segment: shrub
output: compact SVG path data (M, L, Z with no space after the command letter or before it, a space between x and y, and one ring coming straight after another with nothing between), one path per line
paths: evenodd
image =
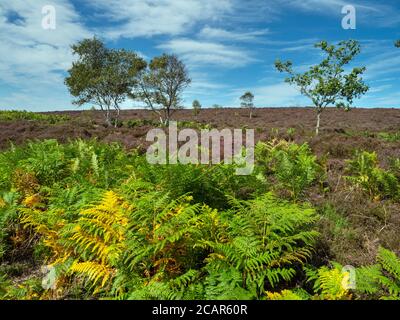
M378 136L379 138L388 142L395 142L400 141L400 132L391 133L383 132L382 132L378 134Z
M193 165L189 164L185 165L181 164L157 165L152 165L148 163L144 157L137 157L135 163L135 175L143 180L159 186L167 192L169 192L172 198L176 198L190 193L196 203L203 203L218 209L226 209L229 205L227 195L237 197L243 199L248 199L255 195L261 194L267 190L267 186L264 180L260 179L257 175L257 169L252 175L244 176L239 176L235 174L236 166L223 164L213 165Z
M151 120L143 119L132 119L127 121L123 124L125 125L129 128L134 128L144 126L149 126L158 127L161 125L160 122L155 121Z
M0 190L6 191L13 187L20 191L27 192L37 192L39 187L55 187L55 185L68 185L89 183L95 185L107 188L130 176L129 163L131 155L127 153L117 144L102 144L95 141L86 141L79 140L63 145L59 144L56 140L46 140L41 142L30 142L26 146L14 147L10 150L0 154Z
M284 189L289 190L291 198L296 199L302 195L306 189L314 183L321 171L320 167L317 163L316 157L312 153L308 145L307 144L299 145L282 140L282 141L273 140L268 143L258 143L256 147L256 159L259 164L264 167L267 175L272 175L277 180L279 189Z
M208 259L206 268L209 274L206 281L213 286L206 289L206 298L211 299L234 299L235 295L238 299L247 297L258 298L263 296L266 288L273 288L284 282L288 282L293 279L296 273L295 266L300 265L311 255L313 245L318 234L311 229L311 224L317 219L313 209L279 201L269 194L248 202L235 202L236 209L231 214L226 216L228 226L228 239L222 242L210 241L202 241L213 250Z
M394 252L381 247L378 251L377 258L377 264L372 266L362 267L357 269L357 291L361 293L365 293L371 296L377 296L381 299L388 300L400 300L400 260Z
M64 122L70 120L70 117L69 117L65 115L43 114L25 111L0 111L0 121L16 121L20 120L39 121L47 122L51 124L55 124L60 122Z
M339 263L332 263L332 267L324 266L316 269L308 267L304 268L306 273L307 283L312 283L312 289L310 293L303 289L297 288L293 290L284 290L280 292L267 292L267 298L271 300L352 300L350 280L350 273L344 269Z
M396 158L398 159L392 159L391 162L391 170L396 176L399 180L400 182L400 158Z
M46 262L56 267L55 296L48 290L42 296L65 297L77 286L82 288L78 297L86 296L143 299L241 299L262 298L265 288L273 288L294 278L297 266L302 265L309 256L318 233L311 229L316 217L314 209L280 201L270 194L250 201L232 200L232 209L221 213L205 205L193 202L193 197L184 196L173 199L169 195L152 184L133 177L122 186L119 194L111 191L105 192L101 199L82 209L76 219L69 221L64 211L41 203L27 204L21 209L21 222L25 228L40 236L40 243L48 248Z
M374 152L370 153L365 151L361 152L357 151L355 157L347 162L347 171L352 175L347 177L347 179L367 192L371 198L377 199L386 198L397 198L399 195L399 182L396 177L390 172L380 168L378 164L377 154Z
M13 234L16 229L18 225L18 213L17 208L19 195L14 192L8 192L6 193L0 194L0 262L6 254L11 248L12 245L9 240L11 235Z

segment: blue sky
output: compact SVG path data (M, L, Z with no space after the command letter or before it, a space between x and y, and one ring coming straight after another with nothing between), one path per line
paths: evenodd
M368 67L365 78L371 88L369 93L355 104L360 107L400 107L400 50L393 45L395 39L400 39L400 0L348 0L217 0L0 0L0 109L23 109L35 111L60 110L73 110L78 108L70 103L72 99L63 83L65 75L73 60L69 46L82 38L98 35L111 47L135 50L148 59L165 52L177 54L187 65L194 83L184 94L185 105L190 106L193 99L198 99L205 106L216 104L233 107L239 105L239 96L249 89L255 94L255 102L258 107L302 106L311 104L298 91L283 82L284 77L275 71L273 64L277 58L292 60L300 71L322 59L319 50L313 48L313 44L321 39L335 42L346 39L356 39L361 42L362 52L352 65ZM342 25L342 8L346 5L353 5L356 9L357 25L355 30L343 30ZM46 30L42 28L42 7L51 4L56 10L56 30ZM131 100L123 104L127 108L135 106Z

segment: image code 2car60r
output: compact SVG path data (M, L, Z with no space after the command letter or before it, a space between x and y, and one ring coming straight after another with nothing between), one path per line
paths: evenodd
M200 315L247 315L247 306L245 305L197 305L197 314Z

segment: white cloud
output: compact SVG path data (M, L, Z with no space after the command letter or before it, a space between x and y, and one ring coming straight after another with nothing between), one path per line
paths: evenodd
M301 65L298 70L303 70L314 59L310 50L317 39L301 39L293 41L266 39L265 35L270 34L267 29L252 29L257 23L275 21L287 10L303 11L320 15L341 15L341 7L348 3L344 0L251 0L245 1L235 0L83 0L76 5L85 5L85 12L92 17L80 16L70 0L0 0L0 83L3 87L0 96L0 106L7 105L24 108L41 106L45 109L69 108L71 99L63 83L63 78L73 59L70 48L71 44L96 32L108 40L117 40L121 38L129 38L161 36L151 43L157 48L179 55L188 64L193 80L192 86L187 92L186 97L201 95L205 99L208 95L210 100L222 98L227 100L214 101L223 104L241 95L243 90L234 91L230 96L234 81L227 81L231 85L221 84L221 68L231 68L244 67L258 61L255 57L266 53L262 67L272 66L275 50L291 57L299 52L308 51L308 55L298 55ZM400 73L400 57L391 40L365 40L366 47L360 65L367 65L366 79L371 82L394 77ZM258 106L270 105L283 106L309 103L294 88L283 83L264 85L253 88ZM361 19L376 24L394 24L400 21L399 8L380 2L354 0L352 4L356 6ZM57 14L57 30L45 30L41 28L42 7L49 4L55 6ZM385 101L374 98L373 93L382 94L396 89L379 85L371 95L371 101L388 104L394 101L388 96ZM98 22L98 27L91 29L82 23ZM250 46L262 42L263 46ZM269 75L274 78L272 71L268 69ZM270 78L268 83L274 83Z
M394 47L393 52L388 51L377 55L370 59L365 62L367 69L365 75L365 79L370 80L376 80L395 74L400 74L400 56Z
M369 93L371 94L376 93L382 92L393 88L393 85L389 84L386 85L376 86L370 88L368 92Z
M398 8L381 2L375 1L357 0L348 1L346 0L288 0L285 4L290 7L308 12L315 12L320 14L342 16L341 9L347 5L352 5L356 8L357 16L357 20L365 23L386 26L398 24L400 21ZM275 1L275 5L279 6L280 0Z
M143 0L139 1L135 0L90 0L89 3L92 7L101 11L104 18L114 23L111 28L103 30L105 36L113 39L117 39L121 37L129 38L140 37L149 37L157 35L181 35L187 33L191 27L202 21L215 21L220 20L222 16L232 10L232 0L172 0Z
M206 26L199 32L199 37L203 39L223 41L235 41L252 42L259 41L261 36L263 36L269 33L269 29L265 29L259 30L246 32L234 31L229 31L224 29L218 28L214 28Z
M350 4L348 1L338 0L288 0L288 4L307 11L319 11L330 10L340 8L347 5L352 5L357 8L374 12L378 12L379 10L376 5L370 5L360 4L360 2L352 1ZM338 9L338 14L342 13Z
M225 45L213 42L199 41L188 39L175 39L158 46L158 48L172 52L180 56L192 67L203 65L214 65L231 68L238 67L242 67L247 65L255 60L250 53L242 49L232 46Z
M82 37L90 36L90 32L79 23L80 16L74 11L73 6L66 0L56 0L51 3L56 8L56 30L46 30L42 28L42 8L50 2L43 0L15 0L0 4L0 81L12 86L21 93L16 92L8 97L3 97L0 103L10 103L10 98L14 98L29 105L33 104L33 98L29 99L29 91L46 96L50 92L56 91L63 86L63 73L72 62L72 57L70 45ZM10 16L18 17L10 22ZM65 88L63 97L67 97ZM22 98L28 95L28 99ZM42 103L47 103L44 99Z

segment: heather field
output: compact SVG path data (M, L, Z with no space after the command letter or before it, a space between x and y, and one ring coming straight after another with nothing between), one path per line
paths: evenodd
M7 118L3 111L1 123L0 183L1 243L0 251L1 293L5 299L68 299L97 298L142 299L361 299L396 298L400 217L400 109L355 109L349 112L327 109L318 138L314 134L312 109L304 108L256 109L251 121L244 109L204 109L196 116L189 110L179 111L174 117L182 127L195 129L256 128L255 169L249 176L234 176L234 165L149 165L146 160L146 134L152 127L161 127L152 113L144 110L123 111L117 127L105 127L101 112L92 111L14 115ZM348 272L343 272L343 266L350 266L358 279L356 288L342 287ZM50 283L43 287L43 278Z

